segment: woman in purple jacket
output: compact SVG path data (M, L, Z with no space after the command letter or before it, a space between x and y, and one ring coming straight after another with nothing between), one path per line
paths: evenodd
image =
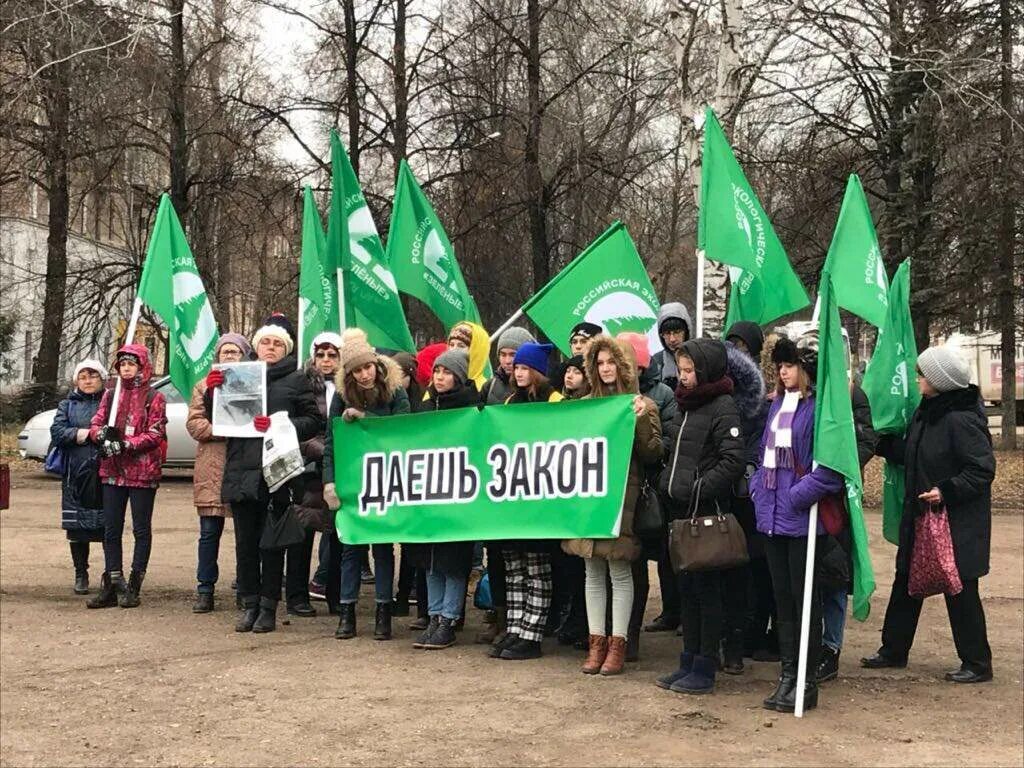
M772 359L779 372L778 389L769 411L761 443L761 465L751 480L750 489L755 508L757 530L766 535L766 554L777 610L777 626L781 671L776 690L762 703L766 709L791 713L795 707L798 641L800 628L810 507L821 499L842 489L844 484L838 474L824 467L814 468L812 452L815 402L813 390L817 364L817 335L803 335L796 343L787 338L780 339L773 350ZM805 689L804 707L809 710L816 706L818 693L814 674L820 653L822 630L821 597L818 584L813 583L811 599L810 633L807 664L809 674ZM817 529L819 553L825 531L819 520Z

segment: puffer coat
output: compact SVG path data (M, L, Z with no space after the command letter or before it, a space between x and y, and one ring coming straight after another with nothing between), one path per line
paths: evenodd
M75 388L58 406L50 431L52 445L60 447L64 457L64 472L62 478L62 529L77 531L95 531L103 529L102 494L99 476L99 452L95 443L89 440L80 445L76 440L78 429L88 429L92 419L98 409L103 393L86 394Z

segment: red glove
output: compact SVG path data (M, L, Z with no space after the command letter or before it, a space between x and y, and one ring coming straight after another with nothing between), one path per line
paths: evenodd
M221 386L224 382L224 375L222 370L213 369L208 374L205 380L206 387L209 389Z
M253 424L256 430L262 433L268 431L271 424L271 420L270 417L263 415L254 417Z

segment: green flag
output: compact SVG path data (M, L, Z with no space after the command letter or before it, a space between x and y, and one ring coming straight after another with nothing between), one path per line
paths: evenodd
M878 328L882 327L886 320L888 300L888 281L869 207L858 176L852 173L849 179L824 268L832 274L837 305L855 314Z
M339 271L338 279L344 290L346 327L354 325L366 331L371 345L388 349L415 352L415 346L408 328L395 280L390 269L370 211L346 152L335 130L331 131L332 179L332 201L328 240Z
M523 310L561 351L569 357L569 334L573 326L582 321L595 323L603 327L613 336L625 331L646 334L656 350L660 346L656 326L659 304L649 277L632 240L624 225L616 220L610 227L525 304Z
M726 327L737 320L748 320L763 325L809 305L809 299L757 197L744 176L713 110L709 106L706 110L701 176L701 192L698 216L698 256L730 265L743 271L732 273L732 287Z
M394 274L399 290L424 302L448 330L460 320L468 320L480 324L480 317L476 305L467 288L450 242L433 209L417 183L407 163L404 159L399 170L387 244L387 260Z
M916 378L917 349L910 309L910 259L906 259L897 270L888 291L888 305L885 323L879 330L875 348L863 379L863 388L871 406L873 425L877 433L903 436L920 401ZM883 474L883 534L892 544L898 544L900 522L903 510L905 479L903 467L885 462Z
M138 299L159 316L168 327L168 356L171 381L184 398L188 399L195 384L207 374L212 364L218 332L211 306L192 254L169 196L165 193L161 197L154 227L151 233L137 295Z
M300 366L306 358L308 346L317 334L329 329L329 325L337 326L338 316L334 308L336 283L333 273L329 274L325 268L324 259L326 249L325 238L318 210L310 186L305 186L304 191L304 202L299 287L299 317L296 356Z
M865 621L870 613L870 600L875 584L862 505L862 480L857 451L856 438L846 360L846 351L830 273L822 272L819 290L821 306L813 451L814 462L844 475L853 549L853 617Z

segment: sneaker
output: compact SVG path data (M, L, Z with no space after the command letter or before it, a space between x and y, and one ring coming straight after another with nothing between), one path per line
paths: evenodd
M325 585L319 583L314 580L311 580L308 585L308 590L311 599L322 601L326 601L326 589Z
M456 641L456 637L454 629L454 620L441 616L436 629L419 647L432 650L443 649L454 645Z
M839 652L833 650L829 647L823 645L821 651L821 656L816 673L816 679L819 684L837 678L839 666Z

